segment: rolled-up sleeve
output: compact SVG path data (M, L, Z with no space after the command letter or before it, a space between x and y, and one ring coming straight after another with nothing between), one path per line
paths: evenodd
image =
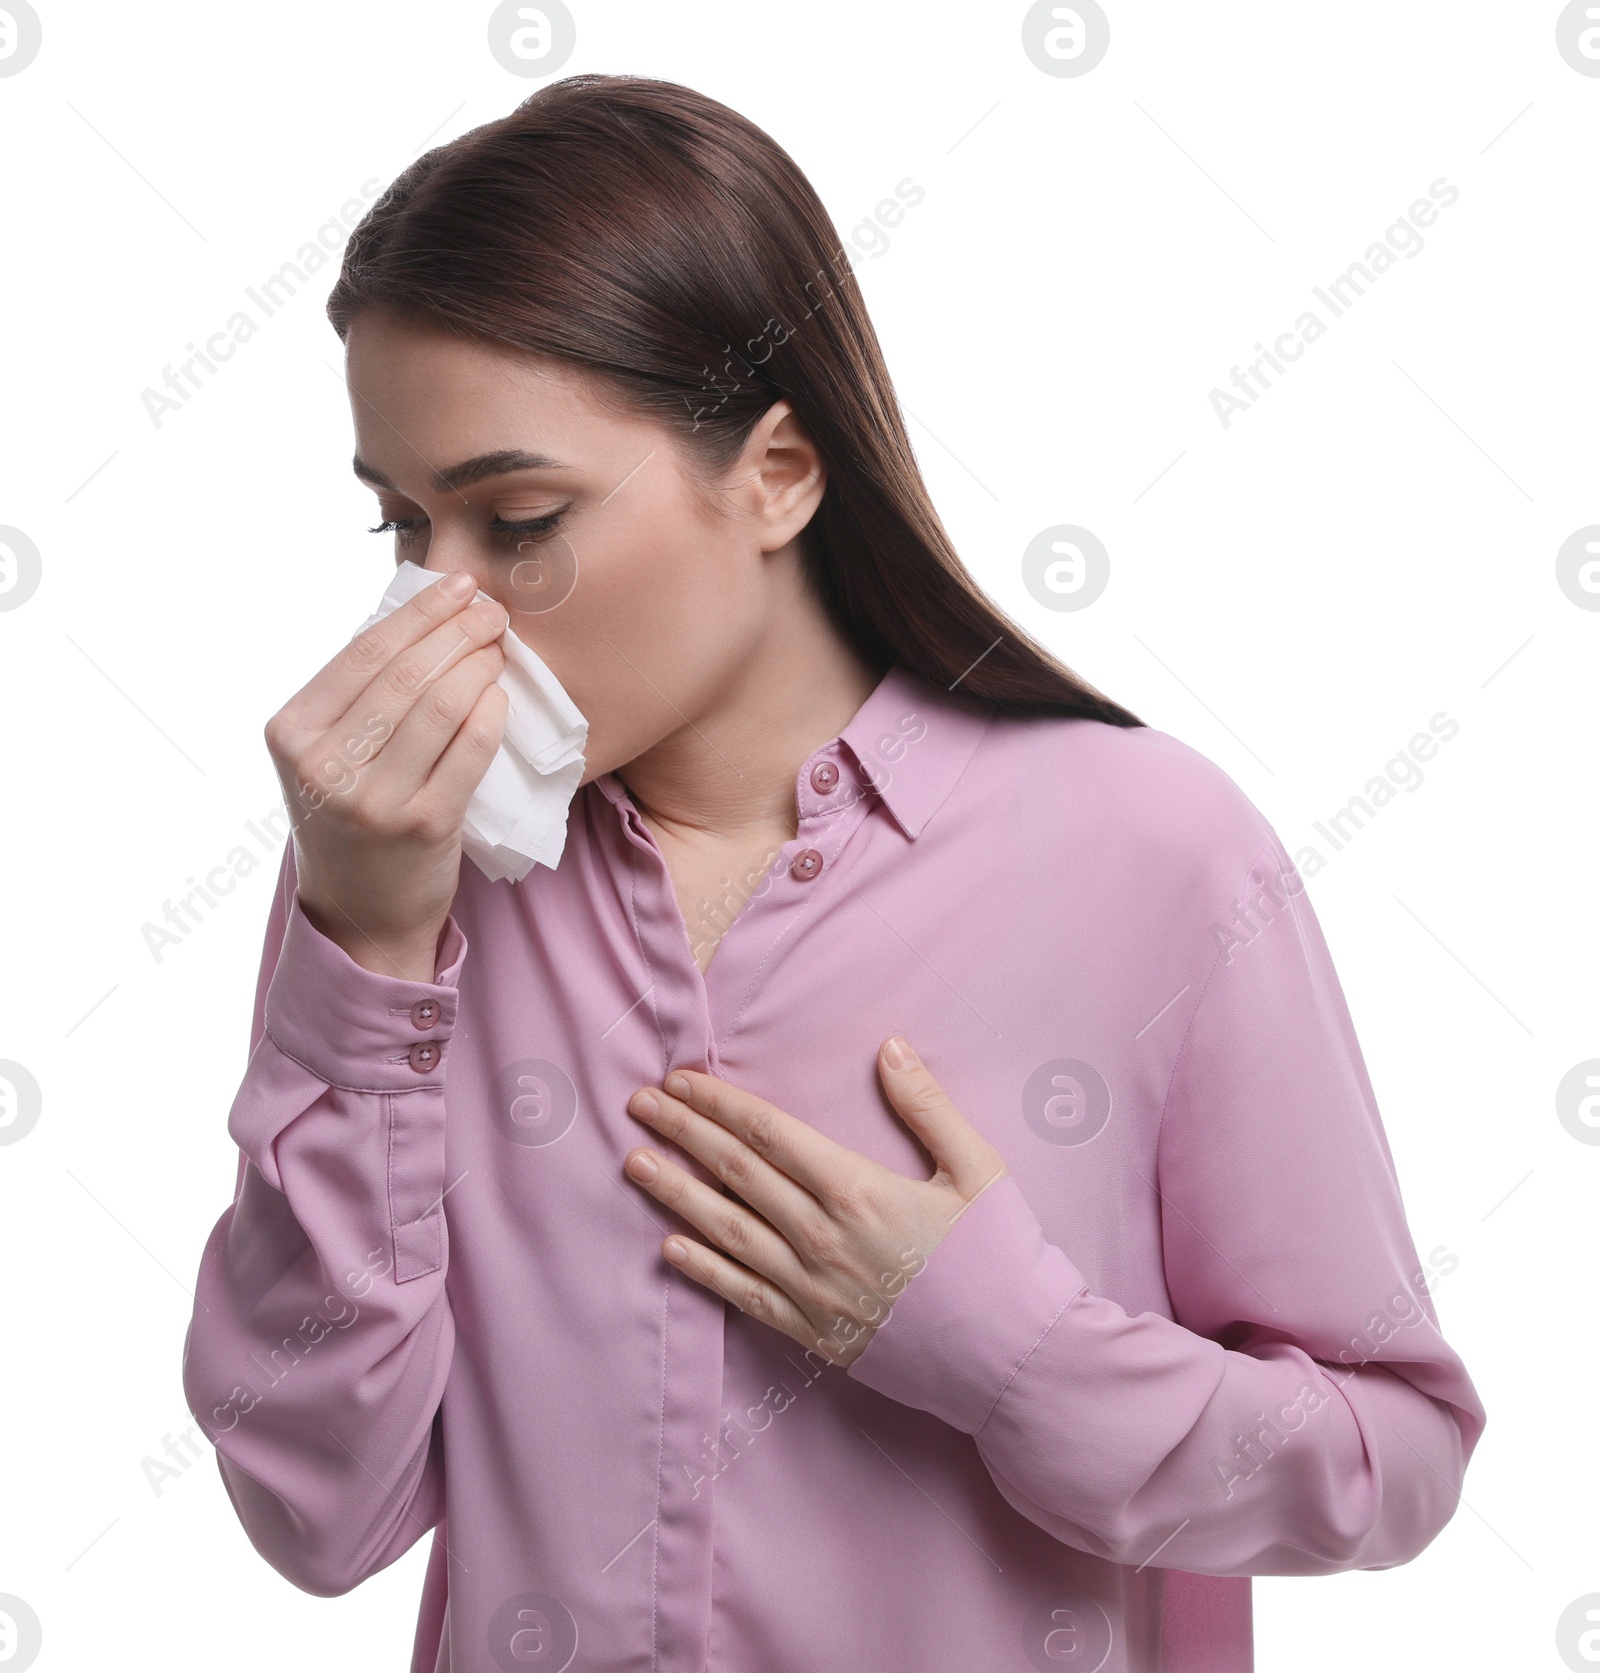
M1164 1271L1173 1315L1135 1314L1093 1291L1067 1252L1049 1243L1019 1183L1007 1174L974 1198L912 1280L848 1374L971 1435L998 1489L1017 1510L1066 1544L1115 1562L1219 1575L1305 1575L1403 1564L1428 1546L1452 1515L1486 1415L1460 1358L1445 1341L1406 1220L1395 1169L1344 997L1303 882L1274 834L1249 870L1245 926L1222 935L1173 1067L1155 1150Z

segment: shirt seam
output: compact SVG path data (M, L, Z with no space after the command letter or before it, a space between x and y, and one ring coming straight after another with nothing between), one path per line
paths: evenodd
M383 1094L380 1105L385 1126L386 1148L386 1192L392 1267L397 1284L403 1281L399 1273L400 1260L399 1233L395 1205L395 1184L394 1180L396 1119L391 1095Z
M1045 1338L1078 1295L1086 1293L1087 1284L1081 1286L1065 1299L1008 1375L986 1410L974 1434L975 1439L988 1424L1003 1395Z
M990 1419L1003 1394L1073 1300L1089 1289L1086 1281L1064 1301L1017 1363L994 1396L973 1435L980 1433ZM995 1175L971 1198L965 1203L944 1234L949 1235L961 1218L992 1188L1005 1179L1015 1179L1008 1171L1001 1171Z
M629 923L642 959L648 979L646 993L660 1043L663 1063L670 1067L669 1046L655 995L659 974L652 960L640 927L636 900L639 874L638 847L630 841L626 830L628 809L613 801L612 806L624 828L622 838L628 858L628 888L626 905ZM672 884L669 875L668 888Z
M986 715L969 714L969 719L982 720L973 737L968 755L958 771L949 778L943 793L936 802L926 808L917 831L918 838L951 798L973 767L981 751L990 743L998 710L996 705L989 701Z
M269 1039L278 1051L330 1089L372 1095L406 1095L412 1092L444 1089L444 1080L418 1082L415 1086L400 1088L359 1086L332 1079L287 1048L274 1031L269 1021L264 1025L263 1038Z
M1153 1153L1157 1160L1157 1173L1159 1179L1159 1158L1171 1093L1205 1000L1221 963L1223 948L1219 946L1214 953L1213 960L1174 1058L1163 1098L1161 1113L1153 1141ZM1265 853L1275 846L1277 838L1270 832L1245 867L1243 875L1247 880Z
M660 1664L659 1622L662 1486L662 1470L665 1464L665 1410L668 1370L668 1350L669 1306L672 1276L670 1272L662 1288L660 1340L661 1344L660 1401L658 1412L658 1463L656 1475L656 1509L652 1547L652 1625L651 1640L653 1673Z

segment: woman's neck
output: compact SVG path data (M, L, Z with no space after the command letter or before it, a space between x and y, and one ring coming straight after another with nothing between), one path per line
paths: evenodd
M707 705L655 745L615 771L657 836L695 847L746 846L764 839L787 841L796 831L795 777L806 758L843 729L875 688L883 670L870 667L818 607L775 614L775 630L759 642Z

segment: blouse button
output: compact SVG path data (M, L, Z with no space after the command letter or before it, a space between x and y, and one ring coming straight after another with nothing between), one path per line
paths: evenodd
M793 876L801 881L813 879L822 870L823 858L819 851L813 848L807 848L795 856L790 869Z
M412 1044L407 1055L411 1069L420 1074L428 1073L438 1065L442 1054L440 1044L435 1041L423 1041Z
M438 1001L425 999L417 1002L411 1007L410 1016L413 1027L420 1032L424 1032L434 1027L440 1019L441 1007Z
M810 775L812 787L820 793L826 794L832 791L839 781L839 770L833 762L824 760L817 763Z

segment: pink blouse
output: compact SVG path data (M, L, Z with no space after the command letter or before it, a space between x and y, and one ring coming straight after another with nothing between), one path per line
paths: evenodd
M1081 719L1008 717L896 667L796 776L799 830L699 972L662 854L615 774L578 791L559 868L496 884L465 863L432 984L368 973L307 922L287 845L258 981L251 1055L227 1125L241 1152L238 1191L204 1246L184 1362L184 1387L248 1537L280 1574L319 1596L345 1593L433 1532L411 1673L584 1669L670 1673L1246 1672L1252 1667L1250 1577L1389 1568L1417 1556L1450 1519L1486 1415L1462 1362L1442 1337L1399 1187L1351 1018L1303 883L1273 829L1226 773L1169 734ZM726 1077L887 1167L925 1179L918 1146L879 1088L876 1049L900 1031L1010 1169L957 1219L858 1360L842 1371L683 1276L659 1252L677 1221L621 1171L627 1150L647 1143L714 1184L702 1164L626 1113L628 1095L682 1065Z

